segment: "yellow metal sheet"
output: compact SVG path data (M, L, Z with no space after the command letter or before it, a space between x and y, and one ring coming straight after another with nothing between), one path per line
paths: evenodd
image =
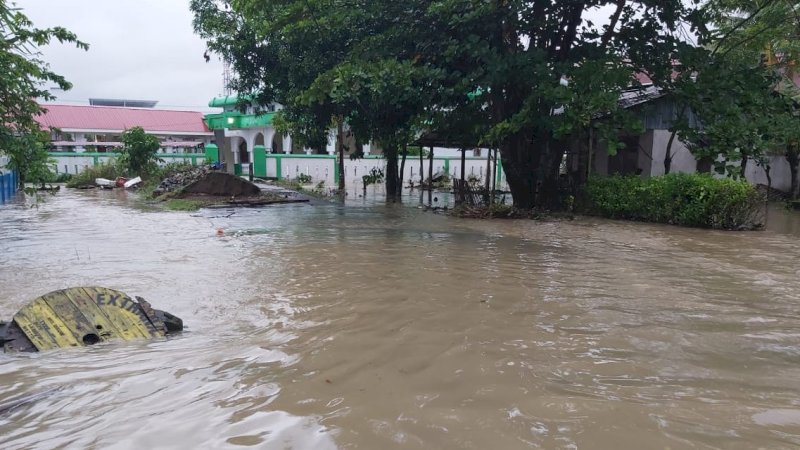
M64 297L81 312L84 317L88 320L101 338L106 339L120 338L125 339L126 337L124 333L116 327L113 323L96 304L94 298L83 289L69 289L64 291Z
M164 332L156 329L139 307L137 302L120 291L98 287L74 288L52 292L36 299L21 309L13 318L39 351L75 346L81 346L103 340L118 339L128 340L145 338L164 337Z
M141 338L148 338L163 337L164 333L155 328L139 308L136 301L119 291L98 287L87 287L81 289L95 301L94 302L114 326L121 333L120 337L127 340Z
M44 351L59 348L79 346L84 344L76 340L73 334L66 325L47 304L42 298L37 298L29 304L21 309L14 317L14 320L39 351Z

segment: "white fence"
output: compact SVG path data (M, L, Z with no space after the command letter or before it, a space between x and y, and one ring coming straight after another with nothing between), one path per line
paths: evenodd
M266 154L266 168L254 168L254 174L265 173L267 178L295 179L302 175L310 176L313 184L324 182L325 186L334 187L338 185L338 167L335 155ZM54 168L57 173L76 174L92 166L104 163L117 155L112 153L75 153L55 152L50 155L54 162ZM368 156L354 161L346 158L344 172L347 189L363 188L362 176L369 174L372 169L378 169L386 174L386 160L378 156ZM427 178L430 162L426 157L423 161L422 177L420 177L419 157L407 157L403 177L403 186L410 183L419 184L421 178ZM433 173L447 173L452 178L460 178L461 158L456 156L445 156L433 158ZM477 177L484 184L487 173L487 162L485 158L468 157L465 161L465 177ZM174 153L157 155L166 163L181 162L197 165L205 162L205 154ZM505 177L501 167L497 167L496 184L499 189L507 189ZM244 166L242 173L247 175L248 169Z
M296 179L302 174L310 176L313 184L323 182L326 186L335 187L338 182L337 174L338 169L335 157L324 155L294 155L268 154L266 158L266 178ZM355 160L345 159L344 172L345 182L348 189L359 188L363 186L362 176L369 175L373 169L381 170L385 175L386 171L386 160L380 157L369 157ZM409 157L406 161L402 181L405 186L411 183L418 184L421 179L427 179L430 162L426 157L423 161L422 178L420 174L419 157ZM433 174L446 173L452 178L460 178L461 162L460 157L434 157L433 164ZM465 160L465 174L467 178L474 177L485 183L487 172L487 160L483 158L476 158L472 157ZM497 167L497 188L506 188L505 177L501 167Z

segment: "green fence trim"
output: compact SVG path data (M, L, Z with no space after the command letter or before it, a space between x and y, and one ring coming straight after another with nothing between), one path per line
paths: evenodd
M276 162L276 178L280 180L281 178L282 180L282 156L278 155L267 155L267 158L271 157L275 157L274 158Z
M502 162L500 158L497 159L496 167L496 171L495 175L496 179L496 185L500 185L502 182L502 172L503 174Z
M265 146L261 145L255 145L253 148L253 176L263 178L267 176L266 157L266 151Z
M219 149L217 145L213 144L209 144L205 146L205 157L213 162L219 162Z
M301 159L305 158L318 159L334 159L337 157L334 155L320 155L296 154L274 153L270 154L267 154L267 158L294 158Z

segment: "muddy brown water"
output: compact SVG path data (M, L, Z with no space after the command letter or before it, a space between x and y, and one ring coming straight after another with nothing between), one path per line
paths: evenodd
M405 207L389 207L356 200L350 207L290 205L236 211L208 210L192 214L151 211L123 192L82 192L66 190L36 209L14 204L0 206L0 315L7 319L28 300L49 291L70 286L96 284L123 290L182 317L189 327L183 335L165 341L118 343L32 355L0 355L0 405L31 395L31 400L0 415L0 448L94 448L439 449L681 449L798 448L800 434L800 217L774 209L767 232L729 233L584 218L558 222L458 220Z

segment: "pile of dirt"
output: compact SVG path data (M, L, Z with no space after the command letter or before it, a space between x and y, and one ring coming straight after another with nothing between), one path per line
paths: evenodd
M209 172L203 177L193 182L182 189L181 194L185 196L198 195L222 196L231 197L247 197L260 195L261 191L256 185L237 176L221 172Z

